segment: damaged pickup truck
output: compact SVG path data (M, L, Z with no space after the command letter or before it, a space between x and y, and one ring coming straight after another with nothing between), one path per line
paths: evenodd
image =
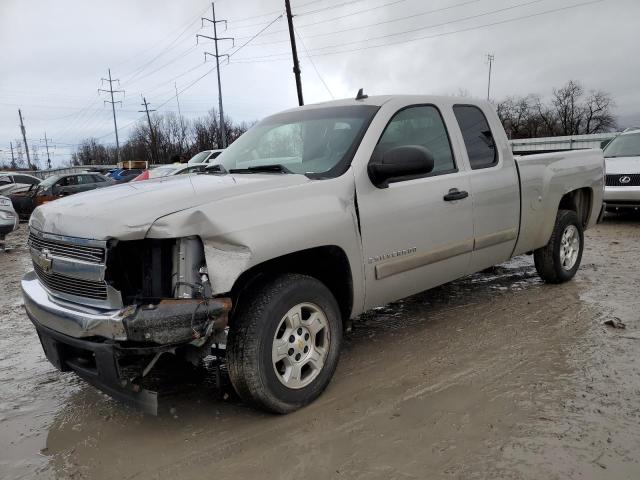
M264 119L233 143L205 173L130 183L75 195L37 208L31 217L29 242L34 268L22 281L26 312L34 324L48 359L59 369L73 371L112 396L155 413L158 395L143 385L161 355L176 355L196 363L215 350L224 351L232 385L246 403L274 412L287 413L314 401L328 385L337 365L344 330L350 320L367 310L456 279L526 253L533 254L538 273L549 284L570 281L581 263L585 229L596 223L602 206L604 159L600 150L556 153L514 158L493 107L484 101L426 96L366 96L359 93L358 98L296 108Z

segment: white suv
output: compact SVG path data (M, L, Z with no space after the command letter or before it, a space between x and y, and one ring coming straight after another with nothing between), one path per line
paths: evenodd
M640 210L640 128L626 129L622 134L616 137L605 147L604 151L606 170L606 182L604 200L608 211L616 211L628 209Z

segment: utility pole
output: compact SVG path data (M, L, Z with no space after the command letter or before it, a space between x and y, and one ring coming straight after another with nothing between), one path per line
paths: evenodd
M152 157L155 164L159 163L158 159L156 139L154 131L150 118L150 112L154 112L156 110L148 110L149 103L147 102L145 97L142 97L143 101L142 105L145 107L145 110L139 111L139 113L146 113L148 121L150 131L151 139L151 143Z
M182 148L184 140L185 132L184 124L179 101L179 95L176 82L174 82L174 85L176 93L176 98L179 115L180 122L181 128L181 138L180 143Z
M46 148L47 158L47 164L49 171L51 168L51 161L49 151L48 141L51 140L47 138L46 130L45 132L44 139Z
M109 83L109 90L99 89L98 88L98 92L110 93L111 100L104 100L104 103L109 103L112 105L112 109L116 142L116 160L119 161L120 157L118 131L115 110L115 103L120 103L122 107L122 101L114 101L114 93L125 93L124 90L113 90L113 83L117 82L119 86L119 79L112 79L110 69L109 67L108 72L108 79L104 78L100 79L103 85L105 81Z
M24 126L21 110L19 109L20 126L22 134L26 152L28 169L32 171L32 168L29 151L26 136L26 130Z
M12 169L16 169L17 165L16 164L12 142L10 142L11 156L12 159L11 166Z
M495 55L493 54L487 54L486 56L489 66L488 80L487 95L487 99L489 102L490 98L491 79L492 69L492 64L495 59Z
M220 57L227 57L229 60L229 54L219 54L218 42L224 40L232 40L232 46L235 46L234 38L230 37L218 37L217 32L217 23L224 23L226 31L227 20L217 20L215 13L215 6L212 1L212 19L201 17L202 25L203 27L205 20L212 23L214 28L214 37L210 37L205 35L196 34L196 41L200 37L206 38L214 41L215 45L215 55L204 51L205 61L208 55L215 57L219 98L220 136L220 144L221 148L226 148L226 138L224 118L220 70L220 65L219 61Z
M304 105L301 80L301 72L298 58L296 42L293 24L293 17L291 9L290 0L285 0L286 14L287 16L289 33L293 60L293 72L295 77L299 107Z

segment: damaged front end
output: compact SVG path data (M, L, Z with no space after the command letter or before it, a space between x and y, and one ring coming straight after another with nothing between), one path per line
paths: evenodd
M168 353L181 357L195 364L210 353L213 343L226 343L227 316L231 308L231 301L228 297L212 295L202 242L198 237L156 240L152 239L104 242L51 235L31 230L29 243L35 269L23 277L22 286L26 311L35 326L47 357L54 366L63 371L74 371L85 380L119 400L135 405L152 414L157 414L157 393L142 388L142 381L154 367L161 356Z

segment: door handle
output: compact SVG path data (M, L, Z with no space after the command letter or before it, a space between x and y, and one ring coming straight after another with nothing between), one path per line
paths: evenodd
M469 195L467 191L460 191L456 188L453 188L449 190L449 191L443 198L444 201L452 201L461 200L468 197Z

